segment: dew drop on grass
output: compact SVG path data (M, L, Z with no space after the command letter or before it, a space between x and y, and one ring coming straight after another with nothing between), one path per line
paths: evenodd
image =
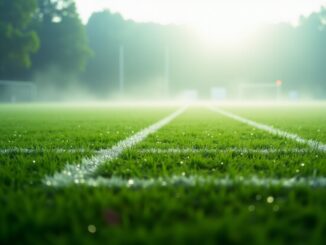
M35 160L32 161L35 165L36 161Z
M266 201L268 201L266 202L270 204L274 202L274 197L273 196L268 196L270 197L267 197Z
M134 180L133 179L129 179L128 182L128 186L132 186L134 184Z
M278 205L274 205L273 210L274 212L278 212L279 210L279 206Z
M184 172L182 172L182 176L185 176L187 174Z
M88 227L88 231L92 234L96 233L96 226L94 225L89 225Z
M255 206L254 205L250 205L248 208L248 211L251 212L255 211Z
M305 165L305 163L301 163L301 167L304 167Z
M185 163L182 161L180 161L180 165L183 165Z

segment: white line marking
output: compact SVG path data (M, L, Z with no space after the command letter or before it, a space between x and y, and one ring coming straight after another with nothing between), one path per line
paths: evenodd
M325 152L326 150L326 145L320 142L313 140L308 140L303 138L296 134L291 133L278 129L272 127L268 125L256 122L232 113L215 107L210 107L210 109L223 115L243 123L259 129L284 138L290 139L299 143L308 145L309 146L314 149Z
M217 149L209 148L166 148L168 149L160 148L147 148L143 149L135 149L133 150L140 153L159 154L170 154L203 153L227 153L250 154L275 154L279 153L286 154L297 153L299 154L312 153L316 152L313 149L299 148L279 149L273 148L256 149L252 148L215 148ZM58 154L69 153L101 153L104 149L99 150L89 149L82 149L84 148L76 149L64 149L60 148L48 149L41 149L19 148L6 149L0 149L0 155L11 154L39 154L54 153Z
M73 165L66 165L63 171L59 173L56 173L52 176L46 176L43 182L47 185L50 186L58 186L56 187L65 186L78 182L83 182L94 174L98 168L100 166L107 162L118 158L123 151L133 146L142 141L151 134L154 133L169 123L187 110L187 105L156 123L143 130L128 138L119 142L114 146L110 149L102 150L95 155L91 158L87 158L83 159L81 164Z
M269 149L268 148L264 149L258 149L238 148L212 149L204 148L200 149L192 148L170 148L166 149L160 148L151 148L147 149L139 149L137 152L147 154L145 153L152 154L177 154L200 153L213 153L217 154L222 153L227 153L250 154L292 154L297 154L314 153L316 152L312 149L291 148L287 149L277 149L273 148Z
M54 153L78 153L93 152L97 152L96 150L88 149L64 149L60 148L52 149L39 149L21 148L13 148L9 149L9 148L7 149L0 149L0 154L4 155L5 154L35 154Z
M198 176L172 176L170 177L161 178L141 179L136 178L130 179L124 179L120 177L115 177L109 178L99 177L91 179L86 179L82 181L77 181L73 184L78 185L94 187L100 187L98 186L113 188L141 188L160 187L158 186L167 187L179 186L182 187L193 187L207 185L211 184L211 185L223 187L224 186L231 186L242 185L246 186L269 187L277 186L285 188L299 187L326 188L326 177L290 178L282 178L278 179L274 178L261 178L256 176L232 178L228 177L219 178Z

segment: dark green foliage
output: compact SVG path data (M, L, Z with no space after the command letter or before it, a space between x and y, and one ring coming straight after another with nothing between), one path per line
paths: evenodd
M91 55L84 27L77 12L74 0L61 0L57 1L47 0L20 0L16 1L8 0L0 0L0 14L1 18L0 27L0 78L25 80L35 78L36 73L47 73L51 70L58 74L56 78L50 77L51 82L60 87L64 87L66 80L62 81L64 76L70 78L79 74L84 70L88 59Z
M36 8L36 4L34 0L0 0L0 79L5 79L18 77L16 73L31 67L31 54L37 52L39 45L39 40L36 33L28 29L33 14Z
M41 46L39 51L33 58L34 67L33 68L34 71L41 71L49 68L54 67L65 73L77 73L77 74L83 70L91 53L89 49L85 31L78 14L73 0L62 0L58 1L44 0L38 0L38 8L34 18L33 27L39 35L41 42Z
M168 25L166 26L153 23L138 23L130 20L126 20L119 14L114 14L108 11L102 11L92 15L86 27L91 49L94 51L94 55L90 60L84 77L90 88L99 95L104 91L116 92L119 85L119 49L122 45L125 50L125 71L126 89L129 91L137 91L140 96L145 94L148 96L154 92L156 98L162 94L162 84L165 74L165 61L166 49L169 48L171 52L171 69L173 73L172 88L184 87L187 84L193 84L199 74L189 73L189 67L192 66L194 56L198 51L198 47L194 46L195 35L191 31L179 26ZM189 80L180 80L185 78Z

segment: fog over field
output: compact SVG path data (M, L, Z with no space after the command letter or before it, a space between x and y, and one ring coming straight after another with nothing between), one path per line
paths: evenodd
M324 1L236 1L224 2L206 1L199 3L195 1L139 1L136 7L132 1L74 1L70 0L16 1L12 3L2 0L1 4L2 28L0 32L1 41L0 74L0 102L55 101L172 100L180 99L195 100L280 100L301 101L326 99L326 76L324 64L326 63L326 11ZM20 4L25 5L24 12L17 6ZM15 35L8 35L13 27Z

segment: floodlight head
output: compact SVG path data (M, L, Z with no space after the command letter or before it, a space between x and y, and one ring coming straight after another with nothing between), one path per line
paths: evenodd
M279 87L281 87L283 83L283 81L281 80L277 80L276 82L276 86Z

